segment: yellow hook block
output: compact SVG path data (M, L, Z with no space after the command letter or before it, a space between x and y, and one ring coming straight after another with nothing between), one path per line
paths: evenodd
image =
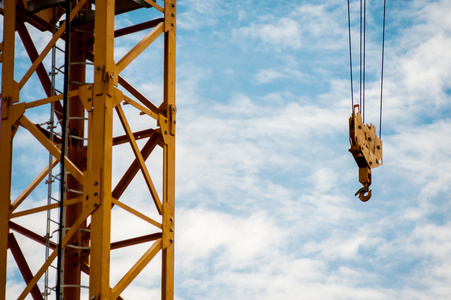
M359 182L364 186L355 194L359 196L360 200L364 202L368 201L371 196L371 190L368 189L371 184L371 169L378 167L383 164L382 147L382 141L376 134L376 130L374 124L366 125L363 123L361 114L359 109L359 105L354 105L353 113L349 120L349 136L351 147L349 150L353 156L359 168Z

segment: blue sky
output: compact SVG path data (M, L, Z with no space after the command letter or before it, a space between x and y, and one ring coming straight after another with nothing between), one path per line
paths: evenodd
M450 190L451 148L450 126L451 96L451 5L450 1L388 0L382 138L384 149L384 165L373 171L373 197L364 204L353 194L360 188L357 166L348 150L348 121L351 111L347 17L347 1L256 1L182 0L178 2L177 39L177 114L176 261L175 292L176 300L227 299L449 299L451 292L451 239L449 234L451 209L447 194ZM367 102L366 121L379 125L380 69L383 1L368 0L367 43ZM159 65L152 54L145 52L140 61L124 71L132 82L156 99L161 96ZM124 299L143 299L145 295L158 295L158 280L153 272L139 275L135 284L124 292ZM354 63L358 62L358 1L351 0ZM146 197L138 184L129 193L133 198ZM18 143L19 157L27 162L26 144ZM129 40L121 37L116 43L126 51ZM133 74L150 70L151 76L134 78ZM119 19L116 26L120 27L137 21ZM354 81L354 97L358 100L358 82ZM114 261L128 261L129 256L117 256ZM135 15L144 21L147 17L143 11ZM356 63L353 78L358 78L358 68Z

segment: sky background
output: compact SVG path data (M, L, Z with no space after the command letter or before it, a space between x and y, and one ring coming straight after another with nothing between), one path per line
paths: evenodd
M382 134L384 165L373 170L372 198L364 204L354 194L360 187L357 165L349 152L348 121L351 111L347 10L347 1L259 1L179 0L178 5L177 36L177 156L175 300L219 299L247 299L449 299L451 295L451 205L449 201L451 158L451 1L387 0L387 7ZM380 79L383 1L368 0L366 60L367 69L366 96L366 123L372 122L379 131ZM142 61L125 70L123 75L155 99L161 96L161 71L156 56L144 52ZM145 271L124 294L124 299L146 299L159 294L159 283L155 273ZM359 1L351 1L351 15L354 79L358 78ZM24 166L37 159L25 151L30 142L16 142L17 164ZM139 183L127 192L137 199L137 207L146 207L149 201ZM151 18L139 11L133 19L118 19L117 28ZM123 228L126 218L119 214L114 217L117 238L128 233ZM117 39L118 53L124 53L133 38ZM130 254L119 254L111 260L119 266L132 259ZM115 168L120 171L131 158L125 158ZM354 98L358 100L359 84L354 80ZM21 287L12 279L9 283L11 290ZM150 70L150 77L132 76ZM43 194L36 193L35 202L43 201ZM162 42L157 41L152 47L161 50ZM159 173L161 167L155 162L153 172ZM38 110L34 117L38 119L45 114ZM146 232L139 224L132 228ZM30 89L27 95L35 97L34 90ZM13 194L21 190L13 185ZM26 173L12 173L23 178ZM112 281L117 277L112 268Z

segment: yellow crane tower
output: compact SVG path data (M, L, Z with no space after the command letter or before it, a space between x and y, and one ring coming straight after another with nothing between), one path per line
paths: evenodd
M89 299L120 299L123 292L152 260L160 260L161 299L173 299L174 271L174 221L175 135L176 113L175 98L176 0L124 0L2 0L0 12L3 16L3 40L0 45L1 80L0 175L0 299L24 299L30 296L34 299L80 299L81 295L89 294ZM163 51L161 58L162 70L151 70L145 74L133 74L149 81L158 76L150 75L161 72L161 97L157 104L133 86L123 71L147 48L158 40L164 40L161 47L153 47L152 51ZM23 137L32 137L44 150L50 163L19 191L11 192L17 178L11 174L23 172L30 174L32 166L14 165L14 142ZM112 241L114 235L112 215L113 210L121 210L152 228L147 234L133 235L133 228L129 229L129 237ZM128 266L121 266L120 271L113 269L110 258L115 250L146 246L145 250ZM115 30L115 21L120 16L142 10L146 15L147 9L160 16L141 23ZM138 178L144 182L148 193L146 209L134 206L134 199L127 199L126 189ZM146 35L126 53L115 51L115 38L139 32L147 31ZM114 173L119 179L113 182L113 166L118 158L114 153L116 146L131 148L129 163L122 174ZM17 296L7 289L9 278L8 268L16 268L24 279L23 289ZM60 193L51 192L46 203L30 199L35 189L60 182ZM24 73L17 71L20 55L15 51L20 42L31 60ZM51 120L44 125L35 119L33 111L45 106L51 109ZM33 251L47 251L44 259L36 266L36 260L31 268L30 243ZM162 166L152 173L147 158L155 152ZM55 52L64 50L64 68L55 67ZM135 120L145 118L148 127L133 131ZM64 91L59 90L57 73L64 74ZM45 91L45 97L30 99L35 93L29 91ZM117 281L110 280L113 273L123 272ZM30 78L39 78L40 86L31 83ZM118 134L112 129L115 124L123 130ZM29 148L27 155L35 155L34 149ZM50 37L48 41L42 41L43 33ZM47 62L53 56L50 71ZM46 234L37 229L47 227ZM56 266L56 275L49 275ZM56 223L58 232L52 232ZM85 285L82 278L88 278Z

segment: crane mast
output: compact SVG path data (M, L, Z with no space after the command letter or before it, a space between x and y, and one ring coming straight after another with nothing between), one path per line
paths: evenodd
M3 0L0 12L3 16L3 40L0 45L1 80L0 175L0 298L24 299L30 295L35 299L80 299L83 294L88 294L90 299L122 299L121 294L153 260L161 259L160 279L161 299L173 299L174 281L175 128L176 120L175 87L176 0L167 0L161 5L155 0ZM15 142L24 137L32 138L50 158L48 164L18 193L11 187L21 185L25 179L17 179L12 173L30 173L33 168L14 163ZM148 48L158 40L163 40L162 47L153 47L152 51L161 51L162 69L140 74L122 72ZM113 268L110 258L117 249L128 249L131 254L138 245L146 250L121 272ZM146 16L147 8L161 16L138 24L115 30L115 19L141 9ZM161 100L152 100L132 84L133 77L144 78L149 82L160 77L152 75L162 71L161 78L154 83L161 85ZM15 267L23 277L23 289L17 296L6 289L11 276L7 269L8 256L14 257ZM112 240L115 236L113 214L115 210L129 215L131 226L128 237ZM124 54L115 48L115 38L146 30L146 35ZM143 178L146 189L145 209L127 196L126 189ZM50 184L61 184L63 193L49 192L49 201L45 204L29 195ZM18 68L20 56L16 51L18 42L22 44L31 61L23 75L19 76ZM122 173L113 168L123 157L114 149L128 147L130 162ZM50 73L47 69L50 55L59 51L70 61L62 67L56 67L54 57ZM46 123L47 127L35 119L36 109L50 107L52 121ZM39 31L52 34L40 53L36 46ZM58 89L57 73L68 75L69 83L66 93ZM34 251L47 250L45 257L41 262L31 261L30 244ZM135 234L134 219L152 228L145 234ZM151 155L158 158L161 169L152 172L148 159ZM30 100L30 89L42 90L45 96ZM32 86L30 78L36 74L41 86ZM38 222L48 223L46 232L38 230ZM57 271L51 271L59 258L62 262ZM68 48L64 49L60 46L68 36ZM113 282L111 276L113 272L118 275L119 281ZM29 148L26 155L35 155L35 149ZM56 226L60 229L60 236L53 230ZM61 172L57 171L59 165L65 167ZM56 222L58 213L63 222ZM64 130L68 139L62 139ZM113 182L113 175L120 180Z

